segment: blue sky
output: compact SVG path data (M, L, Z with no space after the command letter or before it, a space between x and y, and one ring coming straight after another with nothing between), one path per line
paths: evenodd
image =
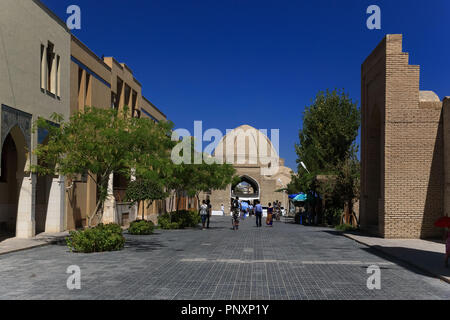
M98 55L112 56L130 66L136 77L143 85L143 93L174 122L176 128L185 128L193 132L193 120L202 120L204 128L232 129L242 124L248 124L260 129L280 128L280 154L292 169L296 170L294 145L298 140L298 132L302 123L302 112L319 90L342 88L360 105L360 65L387 33L400 33L404 35L404 51L410 52L410 64L421 64L421 89L435 91L441 99L450 93L450 26L448 22L449 0L400 0L376 1L354 0L275 1L227 0L125 0L42 0L46 5L65 21L67 19L66 8L74 3L82 9L82 29L73 32ZM366 29L367 7L373 3L381 7L381 30Z

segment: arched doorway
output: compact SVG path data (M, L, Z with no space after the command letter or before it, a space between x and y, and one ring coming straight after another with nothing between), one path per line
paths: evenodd
M240 200L253 202L255 200L259 200L260 196L260 190L259 183L254 179L246 175L241 176L239 181L231 186L231 198L239 197Z
M23 134L21 130L18 126L14 126L9 132L4 139L1 151L1 165L0 188L0 238L14 237L16 234L18 215L18 206L23 179L24 175L24 171L28 156L26 149L27 145Z

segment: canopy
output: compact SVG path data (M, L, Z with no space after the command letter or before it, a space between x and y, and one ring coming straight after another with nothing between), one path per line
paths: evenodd
M300 194L292 194L288 196L290 198L288 199L293 199Z
M302 193L298 194L293 200L296 201L306 201L307 197L307 195Z

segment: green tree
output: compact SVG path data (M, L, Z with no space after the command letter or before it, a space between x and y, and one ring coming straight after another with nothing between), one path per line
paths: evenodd
M169 194L164 190L164 186L158 181L147 179L140 178L130 182L126 190L126 201L130 201L131 205L138 204L138 206L146 201L148 201L147 209L156 200L161 200L165 199ZM144 220L144 210L142 216L142 220Z
M185 145L185 147L181 149L180 154L181 158L184 154L184 152L189 152L189 156L186 158L187 162L183 162L174 166L172 176L169 185L171 189L175 191L178 201L179 201L181 195L185 194L191 197L196 197L199 204L199 193L224 189L234 180L235 170L232 165L226 163L222 164L214 162L210 163L204 160L212 157L206 154L203 154L201 163L195 164L195 157L199 155L199 152L195 150L195 145L192 137L186 137L178 143ZM178 202L176 207L178 212Z
M360 194L360 164L357 158L352 156L339 163L337 170L336 182L334 190L336 197L339 197L339 200L344 203L344 211L345 219L346 223L350 223L351 216L353 216L353 205L355 199L359 198Z
M84 111L72 115L68 122L63 122L61 116L53 115L52 120L58 123L58 127L43 119L38 119L34 127L42 128L48 131L48 143L39 145L34 151L40 162L31 168L39 174L55 174L67 176L71 178L81 174L88 174L97 185L98 200L95 210L87 214L89 227L94 217L101 221L105 201L108 195L108 182L111 174L115 173L129 178L133 171L135 176L156 180L170 175L170 164L169 149L172 143L170 139L171 123L163 122L156 124L146 119L138 119L127 117L127 107L121 113L113 109L101 109L87 106Z
M360 111L345 92L335 90L334 91L319 92L311 105L305 108L302 127L299 131L299 137L300 143L295 146L297 155L298 173L293 179L289 189L306 192L312 190L318 191L329 206L329 212L333 212L333 215L344 207L350 208L354 198L358 196L359 163L356 156L358 148L355 142L360 124ZM316 180L319 174L328 177L320 181ZM308 172L301 165L301 161L307 166Z
M299 173L304 171L300 164L301 160L305 163L309 171L314 174L321 173L333 172L336 167L339 163L347 158L349 154L353 154L358 150L355 141L357 136L360 123L360 112L356 104L349 97L346 93L339 91L331 91L327 90L326 92L319 92L314 100L312 105L305 108L302 128L299 132L299 137L300 143L295 146L298 157L297 161Z

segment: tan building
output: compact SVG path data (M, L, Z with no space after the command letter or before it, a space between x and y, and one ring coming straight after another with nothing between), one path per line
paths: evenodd
M85 106L91 106L99 108L114 108L121 111L126 105L129 109L129 114L139 118L143 117L155 122L167 120L165 115L148 100L142 96L142 86L135 78L131 69L125 63L119 63L114 57L108 57L101 59L97 56L77 38L72 35L71 48L71 114L84 110ZM110 177L110 193L106 203L102 222L107 223L114 222L126 225L130 221L142 216L156 220L156 216L164 210L164 201L156 201L150 206L133 207L125 201L125 194L128 183L128 178L115 174ZM67 229L73 229L87 225L86 217L95 210L97 198L96 184L89 176L85 175L74 181L67 182Z
M53 112L60 114L66 119L88 106L121 109L127 105L133 117L144 117L156 122L166 120L166 116L147 99L142 96L142 87L126 64L117 62L113 57L101 59L77 38L73 36L62 21L38 0L1 0L0 5L0 71L4 76L0 81L0 132L1 136L0 195L0 237L15 236L29 238L40 232L55 232L87 226L86 216L95 210L97 195L96 184L87 174L69 179L62 177L39 176L30 172L30 166L38 162L32 151L38 144L45 143L47 134L44 130L32 131L32 126L39 116L50 121ZM122 223L135 218L140 211L149 216L164 211L164 201L156 202L148 208L131 207L123 199L127 181L120 176L110 176L110 196L107 202L103 222L115 222Z
M441 230L433 226L434 221L450 211L450 195L447 181L450 181L450 99L440 100L437 95L430 91L421 91L419 87L420 77L420 66L410 65L408 53L402 52L402 35L387 35L363 63L361 76L362 118L361 147L361 179L360 224L363 229L386 238L424 238L441 236Z
M220 141L215 149L214 156L221 159L225 163L232 163L239 177L241 178L239 183L235 185L230 185L224 190L215 190L211 191L210 195L203 195L204 198L210 198L212 206L213 213L217 214L221 214L221 206L223 203L228 214L231 198L238 196L240 200L252 202L259 200L263 206L267 206L270 201L272 204L277 200L281 202L284 208L288 208L288 195L284 192L279 192L280 189L286 188L291 179L291 169L284 166L284 160L280 158L272 143L266 135L259 130L247 125L243 125L227 133Z
M111 108L111 68L78 39L72 35L71 40L70 63L70 113L73 114L84 110L85 106L93 106L99 108ZM66 182L66 228L70 230L82 227L87 225L86 217L95 210L97 198L96 184L88 174Z
M70 34L65 25L50 11L38 1L24 0L1 0L0 5L0 73L3 75L0 80L0 114L1 150L0 203L0 229L12 236L27 238L41 232L56 232L64 230L64 177L38 176L30 172L30 165L37 163L37 159L31 152L37 145L46 141L46 133L42 130L32 131L33 122L40 116L50 121L52 113L62 114L65 118L69 118L70 90Z

